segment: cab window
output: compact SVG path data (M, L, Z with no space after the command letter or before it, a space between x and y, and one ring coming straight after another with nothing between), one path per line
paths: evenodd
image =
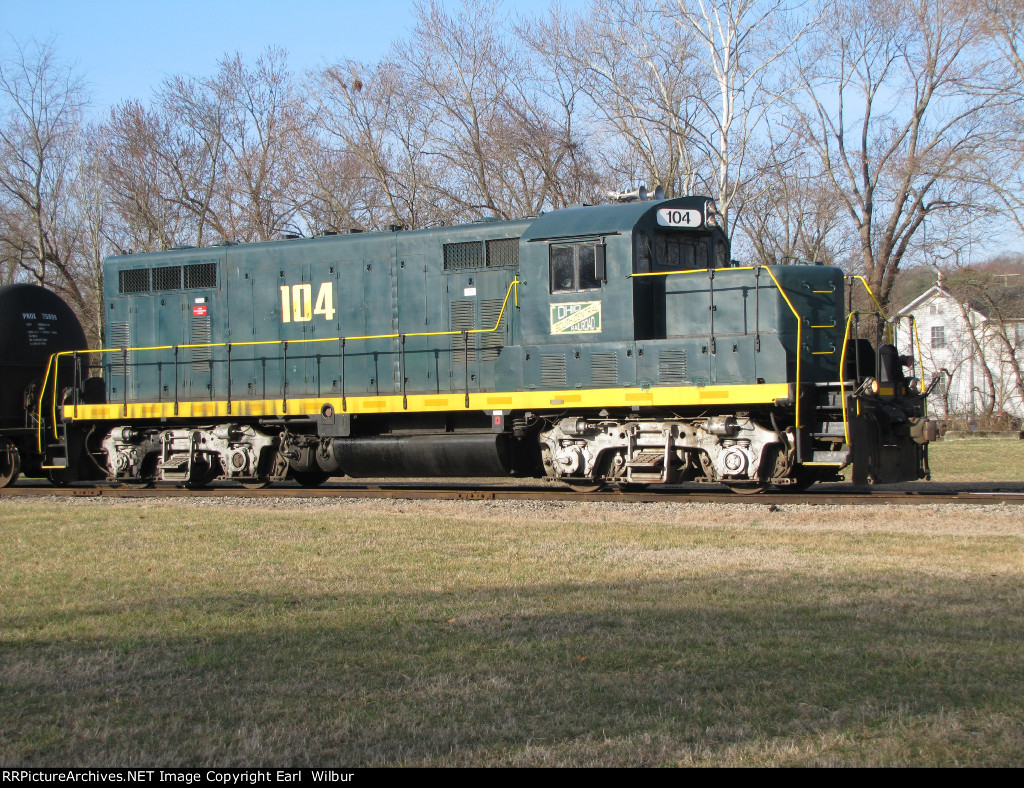
M552 293L571 292L600 289L604 274L603 246L595 242L588 243L551 244L549 248L550 288Z
M704 268L708 268L707 241L703 238L694 239L685 235L662 233L656 234L655 253L657 266L664 270L688 270Z

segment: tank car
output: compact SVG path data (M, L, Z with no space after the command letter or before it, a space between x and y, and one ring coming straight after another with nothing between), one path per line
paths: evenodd
M39 451L39 423L36 417L41 401L46 405L43 387L44 377L55 355L64 351L84 350L87 346L84 332L72 309L58 296L42 287L29 284L14 284L0 287L0 488L13 484L23 472L27 476L44 476L44 452ZM63 357L57 370L62 381L78 380L71 368L72 358Z
M875 343L858 338L858 323L880 317L848 310L849 289L864 282L822 265L746 266L734 262L713 201L702 196L572 207L517 221L489 221L419 230L344 234L111 257L105 264L107 350L55 354L36 416L42 464L73 478L99 475L123 482L201 485L221 479L259 486L288 478L313 486L332 476L533 476L563 481L579 488L660 484L692 480L726 484L738 492L801 488L849 469L855 482L900 482L925 476L932 425L925 417L925 389L912 373L913 359L896 351L882 322Z

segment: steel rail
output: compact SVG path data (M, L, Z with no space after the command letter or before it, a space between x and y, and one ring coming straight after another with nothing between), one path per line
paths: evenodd
M581 492L564 488L453 484L443 485L425 485L417 483L382 482L378 483L339 483L317 488L282 486L253 490L230 486L188 489L167 485L148 487L124 485L70 486L63 487L18 485L0 490L0 499L60 497L66 498L151 499L183 500L199 498L230 501L257 498L313 499L370 499L377 498L415 500L510 500L623 503L705 503L780 506L860 505L997 504L1024 505L1024 485L1016 484L1020 491L1000 489L982 490L944 490L931 485L918 490L838 489L828 486L800 493L781 492L740 495L728 491L666 487L641 491L610 490L593 492Z

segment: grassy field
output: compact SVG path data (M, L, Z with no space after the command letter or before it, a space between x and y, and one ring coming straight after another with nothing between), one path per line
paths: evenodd
M1024 481L1024 440L1000 439L961 439L937 441L929 445L929 459L932 470L933 480L955 482L981 482L998 481L1015 482Z
M345 501L236 505L78 501L22 502L0 499L0 764L61 765L828 765L1020 765L1024 758L1024 507L816 507L677 504L556 504Z

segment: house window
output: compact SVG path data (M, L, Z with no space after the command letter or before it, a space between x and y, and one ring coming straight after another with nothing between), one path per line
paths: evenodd
M934 315L939 315L943 314L943 310L941 306L937 304L931 304L929 307L929 314Z
M933 326L931 329L931 346L933 349L944 348L945 346L944 326Z
M604 278L604 245L592 243L552 244L549 248L550 280L551 293L574 292L599 289Z

